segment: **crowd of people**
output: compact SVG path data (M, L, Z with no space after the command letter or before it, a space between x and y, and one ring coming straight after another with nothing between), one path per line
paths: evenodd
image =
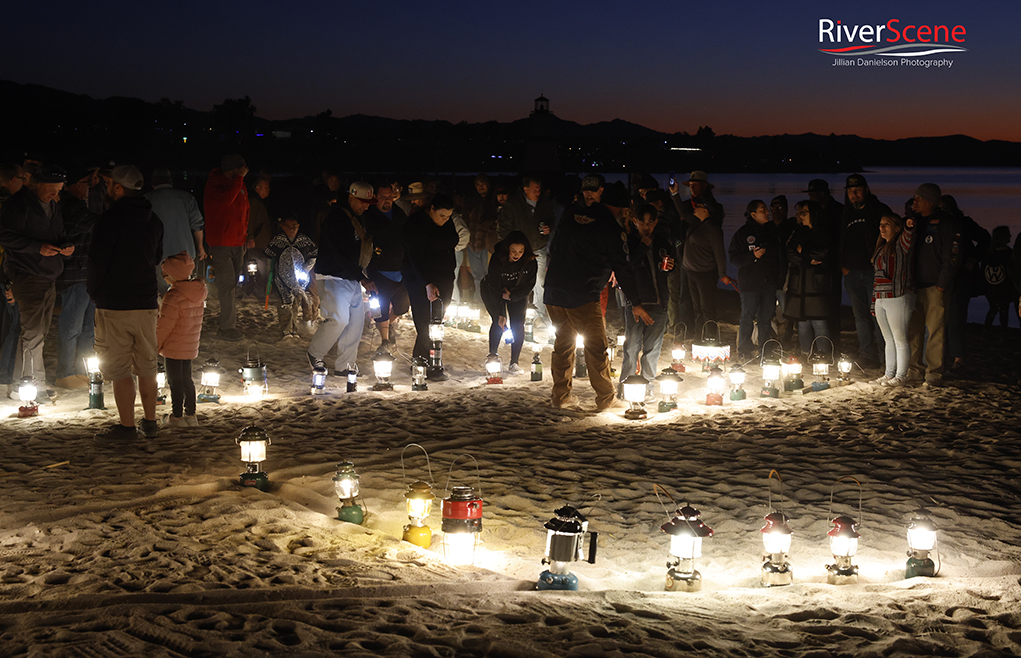
M720 283L740 292L737 360L753 361L769 338L807 355L821 338L841 352L839 319L842 290L850 297L857 338L857 359L866 368L884 368L876 384L942 386L945 373L965 364L964 326L969 298L983 293L991 300L987 326L998 316L1005 327L1008 305L1018 299L1018 255L1006 226L987 233L933 183L920 184L899 215L873 195L863 174L852 174L845 179L843 204L833 197L827 180L811 180L790 217L786 195L748 201L744 223L725 246L722 208L705 171L696 171L662 189L651 176L642 176L632 188L593 173L552 191L539 177L525 176L507 184L479 173L468 190L442 190L437 183L353 180L345 187L339 174L324 171L310 197L307 214L274 212L267 202L273 178L251 173L243 156L228 153L208 175L200 204L191 192L175 188L171 171L156 168L147 180L136 166L68 169L36 161L0 166L0 241L6 295L0 327L0 380L13 398L15 382L26 376L47 383L42 346L59 305L56 388L86 388L83 356L96 350L105 379L112 381L120 421L105 433L106 438L157 437L156 380L158 356L164 356L172 403L165 426L197 425L191 361L197 357L208 281L218 297L217 340L242 341L237 309L238 294L275 294L282 341L310 334L307 355L311 367L329 372L325 359L335 349L334 375L357 368L357 351L369 313L382 350L394 350L401 320L410 311L415 330L411 354L428 362L431 345L427 327L455 300L479 302L492 317L488 349L495 354L510 328L509 374L519 374L526 313L531 305L539 322L556 331L551 367L553 407L571 406L576 336L583 337L586 366L599 411L621 405L621 385L611 380L606 324L609 296L614 295L625 334L620 380L638 372L654 376L664 341L719 320ZM431 363L426 375L434 381L448 378L441 364ZM135 424L136 379L144 417ZM738 272L733 281L727 274L727 258ZM44 384L40 397L56 394Z

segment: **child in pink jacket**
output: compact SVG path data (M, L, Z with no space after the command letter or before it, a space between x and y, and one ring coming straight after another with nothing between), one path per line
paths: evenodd
M162 264L163 275L170 288L163 298L157 320L157 342L159 354L165 357L167 382L171 391L172 413L165 421L165 425L172 427L199 427L196 415L196 391L191 372L191 363L198 355L204 308L207 291L204 281L190 279L194 269L194 261L187 252L182 252L166 259Z

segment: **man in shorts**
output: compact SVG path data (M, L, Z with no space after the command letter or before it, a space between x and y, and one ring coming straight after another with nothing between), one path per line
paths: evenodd
M87 288L96 306L95 345L103 377L112 381L120 422L95 437L101 440L136 439L139 431L147 438L156 438L157 356L156 325L158 310L157 266L162 260L163 224L153 212L150 202L141 195L143 180L141 172L134 166L122 165L103 173L111 206L96 222L89 254ZM135 390L133 375L137 376L144 417L136 431L134 416Z

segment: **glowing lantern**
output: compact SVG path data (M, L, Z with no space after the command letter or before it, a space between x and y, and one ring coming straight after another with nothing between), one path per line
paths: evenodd
M907 530L908 556L906 571L906 579L918 576L929 577L935 576L937 572L934 561L929 557L929 553L935 551L937 544L937 529L933 521L920 511L911 520Z
M713 536L713 530L701 521L699 511L688 505L675 510L675 518L661 526L661 530L670 535L671 539L665 590L670 591L685 591L692 592L701 590L701 574L695 569L696 559L702 556L702 539Z
M502 360L496 353L488 355L485 363L485 367L487 375L487 384L502 384L503 380L501 376L502 370Z
M812 367L813 375L821 377L821 380L812 383L812 391L820 391L829 388L829 378L830 368L833 362L832 345L830 341L830 354L824 353L822 349L816 349L816 342L821 338L826 338L819 336L813 340L809 358L809 362Z
M758 396L765 398L776 398L780 397L780 389L776 386L780 379L780 370L781 372L780 360L783 359L783 347L778 340L771 338L762 344L762 355L759 360L759 367L762 368L762 391ZM776 343L776 348L771 351L766 349L770 343Z
M241 486L254 487L262 491L268 490L269 486L268 474L262 471L261 464L267 459L267 448L271 443L270 435L264 429L252 426L243 429L236 439L236 443L240 446L241 460L247 464L247 470L239 476Z
M342 504L337 510L339 520L360 525L364 519L364 509L356 503L355 499L359 494L359 476L355 471L353 463L349 461L345 461L338 464L336 473L332 479L338 497Z
M789 392L804 388L804 383L802 377L803 366L796 356L791 356L788 362L784 364L785 371L784 384L784 390Z
M858 580L858 567L852 563L856 552L860 535L857 531L858 525L850 516L838 516L832 520L833 527L828 533L830 548L836 564L827 565L828 577L828 582L835 585L846 584L856 584Z
M268 392L268 374L267 367L258 356L252 358L249 351L244 366L238 371L242 374L243 393L246 399L251 402L258 401L262 399Z
M374 320L382 318L382 312L381 303L377 292L369 292L368 306L370 311L370 315Z
M481 328L479 322L481 315L480 309L479 308L469 305L467 307L467 322L465 323L464 330L470 332L477 333L481 333Z
M539 352L534 352L530 368L531 374L531 381L542 381L543 377L543 373L542 364Z
M676 398L680 384L683 380L673 368L664 368L655 380L659 385L660 394L662 395L662 399L659 403L658 410L661 414L677 408Z
M327 368L319 366L312 370L312 381L310 389L310 393L313 395L322 395L326 393L325 386L327 375Z
M255 277L258 273L259 269L257 260L254 258L249 258L246 267L248 275L251 278Z
M103 385L104 380L100 369L98 356L94 354L84 359L86 371L89 382L89 405L86 409L105 409Z
M537 310L535 306L529 305L526 309L525 313L524 332L524 341L535 342L534 333L534 326L537 315Z
M373 385L372 390L377 391L393 391L393 386L390 380L393 370L394 358L388 351L381 351L376 354L373 359L373 372L377 383Z
M412 362L411 366L412 388L413 391L423 391L428 390L428 386L426 380L428 366L428 362L422 357L415 357Z
M581 334L577 334L575 343L576 345L575 361L576 361L575 377L587 377L587 369L585 357L585 345L584 338Z
M681 343L674 343L671 352L672 363L671 368L678 372L685 372L685 367L683 364L686 354L685 346Z
M726 385L721 368L717 366L713 366L710 370L707 382L708 392L706 396L706 406L719 406L723 404L723 398L722 394Z
M644 406L647 391L648 381L641 374L634 374L629 376L622 382L623 396L625 400L630 404L630 408L623 414L625 418L631 420L639 420L648 418Z
M165 363L163 362L158 362L156 377L157 394L156 405L165 405L166 397L167 377Z
M427 376L433 373L442 373L443 369L442 358L442 345L444 337L444 329L442 320L443 314L443 305L441 300L436 300L431 303L431 313L428 334L430 342Z
M730 344L723 344L719 324L711 320L703 324L702 336L699 342L692 344L692 359L702 364L703 372L708 372L713 365L720 366L730 359ZM716 325L716 336L707 335L706 330L709 324Z
M552 345L555 344L556 336L556 327L552 325L548 325L547 331L548 337L548 344Z
M442 513L443 548L445 557L454 564L473 564L482 528L483 500L472 486L454 486L451 490L451 494L443 499L441 507Z
M432 532L429 526L425 525L425 520L430 514L435 496L430 485L423 481L415 481L405 493L406 509L411 523L404 527L403 540L426 549L431 545Z
M590 533L589 555L587 559L583 558L583 544L584 534L588 532L588 521L578 510L568 505L556 510L553 518L543 525L547 531L547 537L543 564L548 564L549 568L540 574L537 584L537 590L553 590L574 591L578 590L578 578L570 572L570 563L581 560L595 564L598 533Z
M200 384L203 390L197 397L197 402L209 402L218 403L220 399L220 395L216 393L216 389L219 385L222 372L217 359L210 357L203 366L201 373Z
M853 362L849 356L842 353L837 363L837 367L839 374L838 378L841 383L849 383L851 379L850 374L853 367Z
M18 417L22 418L35 416L38 415L38 406L36 399L38 392L36 381L32 376L27 375L19 381L18 390L19 399L22 403L18 412Z
M746 371L738 364L731 367L728 374L732 388L730 395L730 400L735 401L746 399L746 393L743 388L746 378Z
M761 578L762 584L767 587L785 585L793 583L793 570L787 559L791 545L792 531L788 525L789 519L783 512L775 511L765 515L765 524L761 529L764 548L764 563L762 567Z
M351 365L353 364L348 363L345 373L346 377L346 392L352 393L357 391L357 379L359 372L357 364Z

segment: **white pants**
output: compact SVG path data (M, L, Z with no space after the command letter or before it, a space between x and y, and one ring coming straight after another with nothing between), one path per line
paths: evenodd
M319 324L308 348L309 354L322 360L333 346L337 345L337 357L335 363L335 371L345 371L350 363L353 367L356 363L357 352L365 320L361 284L356 281L317 275L317 289L320 299L320 309L326 320Z

